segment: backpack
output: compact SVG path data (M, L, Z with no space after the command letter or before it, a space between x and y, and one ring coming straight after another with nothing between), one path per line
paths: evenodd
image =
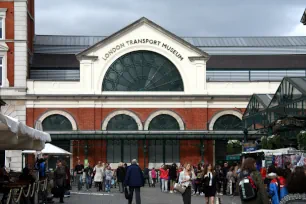
M243 176L240 182L239 183L239 189L240 197L242 201L248 201L256 199L257 195L257 188L255 183L250 174L244 174L246 175L241 175Z

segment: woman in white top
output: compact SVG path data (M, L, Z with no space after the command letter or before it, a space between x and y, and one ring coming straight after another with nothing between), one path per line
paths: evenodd
M192 168L190 164L186 164L184 170L180 173L179 178L179 183L185 186L186 188L185 192L182 195L183 199L183 203L186 204L191 204L191 190L192 180L196 179L196 177Z
M95 175L94 178L94 182L97 184L98 188L97 190L100 191L102 190L102 185L104 172L104 168L102 164L101 165L101 161L99 161L97 165L94 168Z

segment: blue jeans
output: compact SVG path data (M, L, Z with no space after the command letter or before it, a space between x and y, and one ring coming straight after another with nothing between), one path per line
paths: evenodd
M88 190L90 188L92 181L92 180L91 176L86 176L86 189Z
M111 184L111 180L105 180L105 189L106 187L105 191L107 192L110 192Z

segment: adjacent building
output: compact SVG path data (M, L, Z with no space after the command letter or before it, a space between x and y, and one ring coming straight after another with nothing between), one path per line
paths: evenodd
M29 59L31 59L33 54L34 20L34 0L4 0L0 2L0 87L0 98L5 101L6 106L1 107L1 112L7 115L17 118L22 122L26 122L26 108L25 106L27 85L26 84L29 68ZM6 151L1 153L1 165L5 164L14 170L21 170L21 155L20 151Z

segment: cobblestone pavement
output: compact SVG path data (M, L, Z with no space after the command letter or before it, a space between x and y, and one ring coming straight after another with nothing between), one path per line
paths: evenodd
M98 193L94 188L90 191L83 191L77 192L74 188L71 192L71 198L65 198L65 203L72 204L126 204L128 203L123 194L118 193L118 189L112 189L111 193ZM177 194L162 193L158 187L154 188L145 187L141 189L141 196L142 204L183 204L181 195ZM241 204L239 197L221 196L221 204ZM204 200L205 198L201 196L192 196L192 204L204 204L205 202ZM56 202L59 200L55 199L54 201ZM133 200L133 204L136 202Z

